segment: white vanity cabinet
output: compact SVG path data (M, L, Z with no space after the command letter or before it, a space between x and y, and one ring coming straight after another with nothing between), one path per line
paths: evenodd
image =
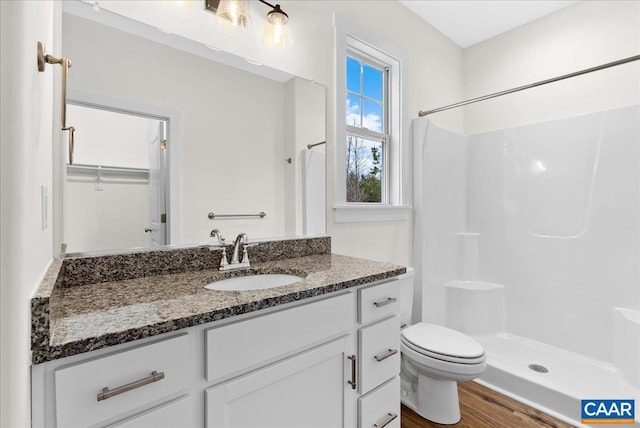
M254 427L383 428L400 427L400 341L398 290L394 278L369 285L349 289L132 342L32 366L32 426L37 427L200 427L215 428ZM99 394L104 394L109 398L98 400Z
M345 362L353 347L352 331L354 323L354 293L348 292L335 297L225 326L211 329L206 332L207 350L207 379L214 382L232 376L231 380L205 390L206 410L206 424L207 428L233 427L256 428L343 427L352 425L346 416L353 414L349 387L346 381ZM263 368L243 374L256 367ZM264 364L275 359L272 364Z

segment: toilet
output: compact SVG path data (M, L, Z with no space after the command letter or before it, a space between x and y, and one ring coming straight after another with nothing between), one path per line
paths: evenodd
M471 381L481 375L486 367L486 357L483 347L472 338L458 331L438 325L420 322L411 326L411 316L413 304L414 274L413 269L407 268L407 274L401 278L401 309L402 313L401 348L402 403L426 419L441 424L456 424L460 419L460 411L457 387L457 382Z

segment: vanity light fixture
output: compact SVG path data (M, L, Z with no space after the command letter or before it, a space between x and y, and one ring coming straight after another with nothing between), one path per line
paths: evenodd
M288 23L289 17L281 8L279 4L274 5L263 0L257 0L261 3L266 5L272 9L267 14L261 38L262 44L265 46L275 50L280 50L292 46L292 38ZM218 21L230 26L243 28L247 25L250 19L249 9L247 0L205 0L205 8L216 13Z
M216 10L216 16L219 23L229 23L231 26L236 27L244 28L250 19L249 9L247 0L220 0Z
M288 15L281 9L279 3L274 6L262 0L259 1L273 8L268 12L265 23L262 36L262 41L263 45L275 50L279 50L290 47L292 44L292 40L288 23Z

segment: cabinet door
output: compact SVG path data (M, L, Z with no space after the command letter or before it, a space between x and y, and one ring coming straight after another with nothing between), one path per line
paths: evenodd
M206 390L206 427L211 428L227 427L260 428L336 428L345 426L345 418L352 413L352 395L345 379L347 370L347 337L286 359L260 370Z

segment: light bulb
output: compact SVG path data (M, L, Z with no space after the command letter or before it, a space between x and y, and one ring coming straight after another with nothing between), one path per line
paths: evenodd
M218 23L224 25L229 25L233 27L237 27L244 28L247 24L249 20L249 8L246 0L221 0L216 11L216 15L218 19Z
M276 5L274 9L268 13L263 31L262 40L263 45L275 50L279 50L290 47L292 44L292 39L288 23L288 15L281 10L279 5Z

